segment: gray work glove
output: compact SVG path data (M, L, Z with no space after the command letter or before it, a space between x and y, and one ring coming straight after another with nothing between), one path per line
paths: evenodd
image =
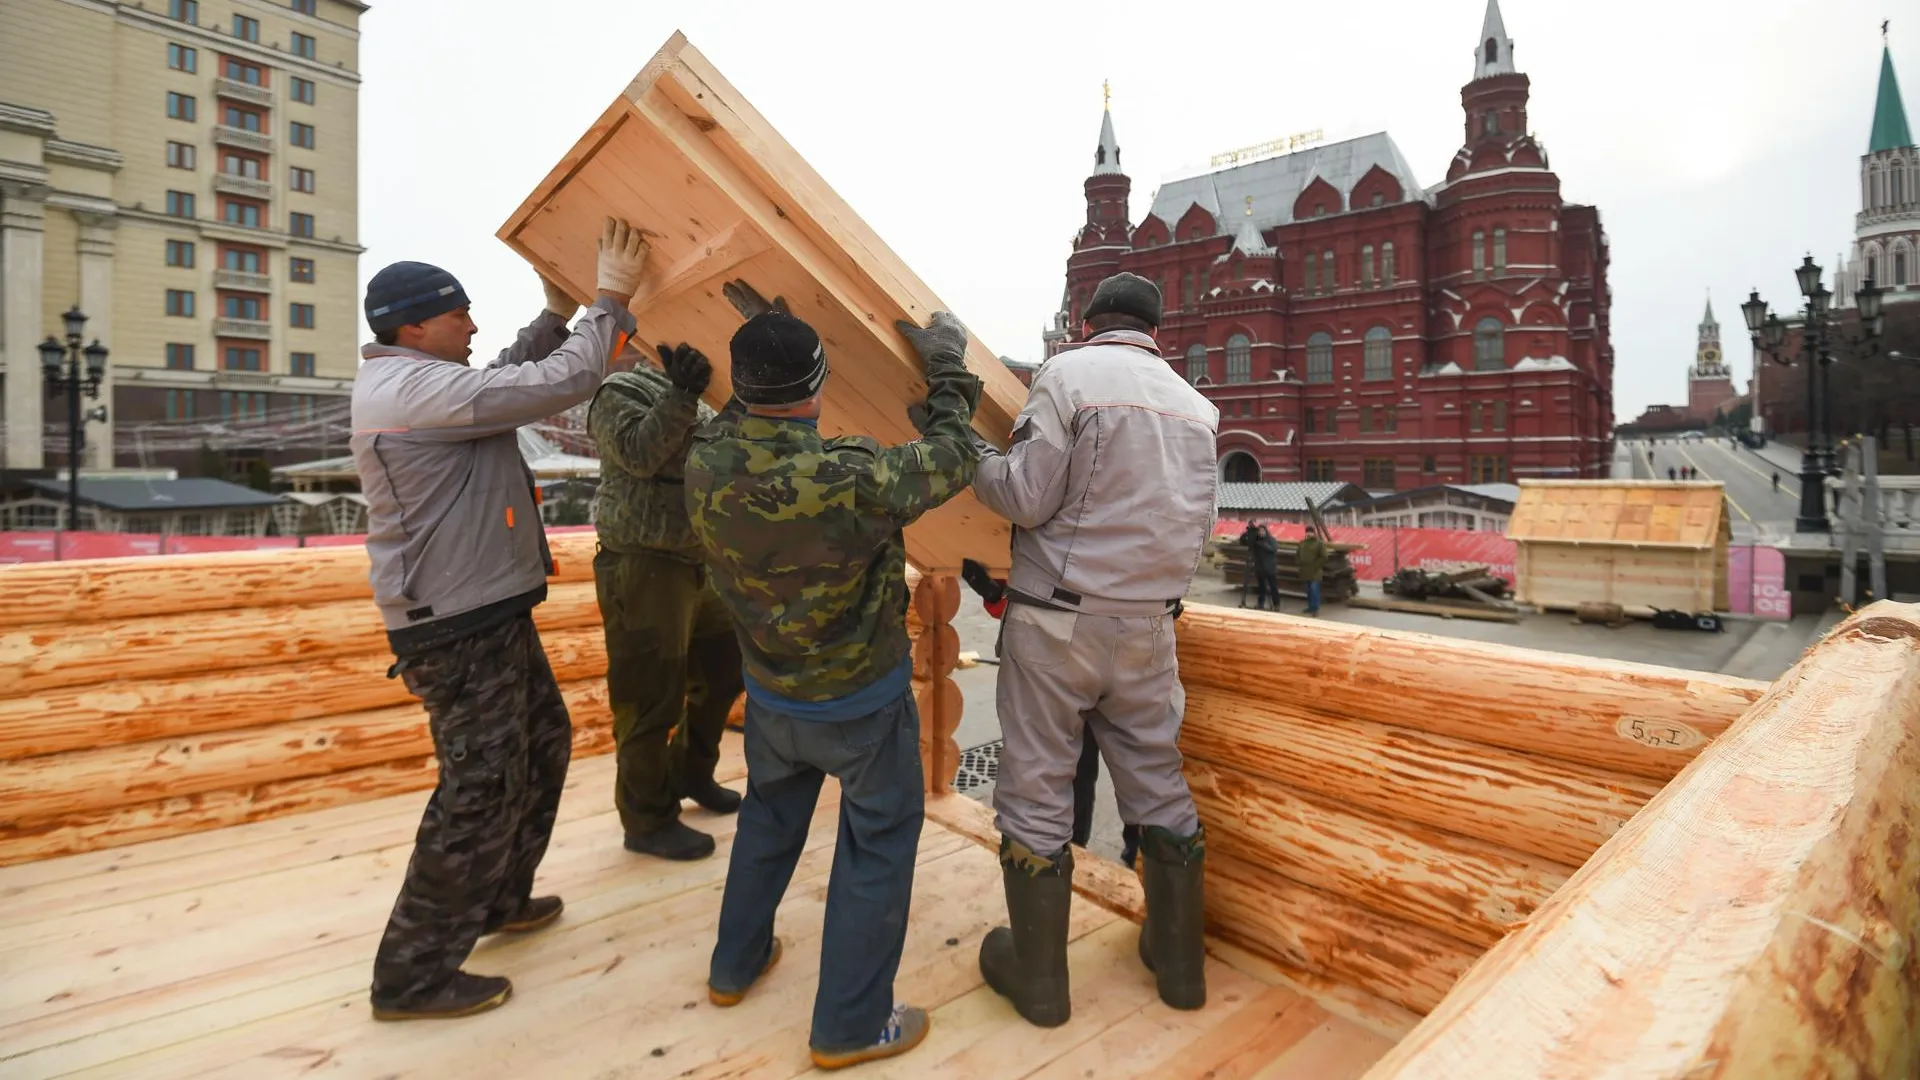
M933 314L927 327L923 328L904 320L897 320L895 326L908 340L920 357L926 371L930 373L939 368L965 368L964 356L968 342L967 331L958 318L949 312L940 311Z
M675 347L662 343L656 346L664 372L675 388L692 397L699 397L708 386L712 373L711 364L705 356L689 344L684 342Z
M784 297L777 296L769 303L743 279L736 279L723 285L723 295L745 321L771 310L791 314Z

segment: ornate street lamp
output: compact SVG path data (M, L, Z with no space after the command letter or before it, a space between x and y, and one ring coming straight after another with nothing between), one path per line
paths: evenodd
M107 367L109 350L97 340L82 348L83 333L87 318L75 305L62 316L65 343L49 335L39 346L44 378L49 396L66 393L68 400L69 452L68 458L69 486L67 529L76 529L79 521L79 478L81 454L84 443L84 425L81 410L81 397L98 398ZM89 411L88 418L104 420L107 412L104 406Z

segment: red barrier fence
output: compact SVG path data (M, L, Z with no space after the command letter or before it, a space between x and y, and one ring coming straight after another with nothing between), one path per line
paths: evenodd
M1328 526L1334 543L1363 545L1363 549L1347 553L1358 579L1376 581L1391 578L1397 567L1414 567L1435 572L1485 564L1493 575L1514 581L1515 545L1501 533L1415 528L1398 529L1349 526ZM1267 527L1280 540L1298 540L1306 533L1304 524L1272 523ZM1223 521L1216 526L1215 536L1236 540L1246 527L1245 522Z
M149 534L35 531L0 531L0 564L245 550L360 545L365 542L365 535L318 535L298 538L290 537L165 536ZM548 526L547 532L560 533L592 530L590 526Z

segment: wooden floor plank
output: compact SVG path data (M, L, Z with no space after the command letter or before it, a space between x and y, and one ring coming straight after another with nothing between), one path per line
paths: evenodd
M1259 1070L1251 1074L1252 1080L1357 1080L1394 1045L1393 1041L1330 1016L1304 1038L1299 1040Z
M1132 1077L1160 1078L1179 1075L1191 1061L1204 1061L1217 1056L1213 1046L1218 1040L1238 1038L1239 1031L1279 1010L1309 1012L1316 1020L1323 1015L1312 1003L1286 989L1271 987L1218 963L1208 965L1208 1005L1201 1010L1175 1010L1154 998L1140 1009L1030 1075L1030 1080L1084 1080L1088 1077L1116 1080ZM1195 1069L1193 1075L1207 1075L1207 1069Z

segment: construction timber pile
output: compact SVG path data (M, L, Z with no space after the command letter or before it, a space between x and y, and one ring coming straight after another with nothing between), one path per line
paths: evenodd
M1178 624L1188 777L1210 833L1206 914L1213 951L1396 1043L1367 1080L1834 1077L1912 1080L1920 1063L1920 607L1880 602L1847 620L1775 684L1195 605ZM347 803L433 782L423 715L389 681L360 551L218 554L49 564L0 569L0 863L19 863ZM698 51L676 35L502 231L517 250L584 296L588 276L575 237L607 213L656 223L659 269L634 302L647 340L716 340L730 327L721 281L744 276L785 297L837 347L827 416L889 442L911 437L904 406L920 392L904 342L881 329L941 305ZM914 634L930 817L988 845L998 841L980 805L953 794L959 564L1007 552L1007 526L974 502L958 500L908 533L917 575ZM541 625L576 719L576 754L608 749L599 692L605 668L585 550L565 550ZM1003 442L1025 391L978 341L966 359L986 383L978 429ZM1096 902L1137 919L1140 887L1123 868L1087 855L1075 886ZM1249 1044L1248 1073L1271 1063Z

